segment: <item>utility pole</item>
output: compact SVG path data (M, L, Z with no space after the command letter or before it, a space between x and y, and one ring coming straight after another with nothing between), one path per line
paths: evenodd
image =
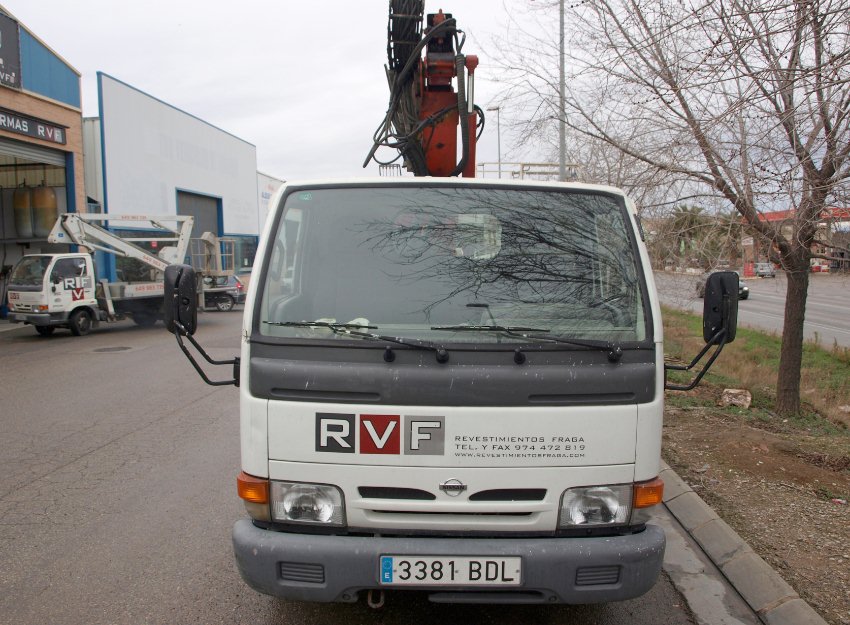
M565 39L564 35L565 21L565 7L564 0L560 0L560 9L559 50L560 55L559 60L559 153L559 180L566 181L566 157L565 90Z

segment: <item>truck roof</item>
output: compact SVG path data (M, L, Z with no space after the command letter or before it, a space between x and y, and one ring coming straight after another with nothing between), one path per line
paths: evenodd
M465 186L477 186L542 189L556 189L563 190L568 189L604 192L625 196L625 192L621 189L611 186L579 182L544 181L488 178L459 178L403 176L401 177L380 177L342 178L293 180L285 182L281 189L291 187L368 186L446 186L450 187Z

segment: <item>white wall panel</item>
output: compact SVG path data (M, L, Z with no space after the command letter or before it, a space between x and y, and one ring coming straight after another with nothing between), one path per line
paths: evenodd
M256 149L253 145L119 81L105 74L99 74L100 98L105 168L105 193L108 212L114 214L138 214L171 215L176 214L176 194L180 190L221 198L223 209L224 233L257 235L259 231L257 192Z
M86 195L102 205L104 201L103 186L103 175L102 168L103 162L101 148L101 125L100 118L83 118L83 140L84 174L85 187Z
M257 171L258 214L259 226L259 231L262 231L270 208L270 201L272 197L284 183L284 181L267 175Z

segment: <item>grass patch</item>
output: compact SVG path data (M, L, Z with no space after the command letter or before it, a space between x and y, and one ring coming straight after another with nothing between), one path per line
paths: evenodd
M816 494L820 499L828 501L834 499L839 499L847 501L848 497L846 493L837 492L827 487L823 486L819 486L816 490Z
M801 400L804 408L801 414L793 418L780 420L772 411L775 404L775 388L780 356L781 339L777 334L739 327L735 341L727 346L704 379L709 384L727 388L746 388L753 396L752 406L745 418L762 423L775 422L777 427L800 430L815 434L849 434L845 416L838 407L850 405L850 350L834 346L825 349L814 342L804 344L801 374ZM665 357L680 361L688 362L703 346L701 317L678 310L665 307L663 311L665 340ZM671 392L667 399L675 406L678 399ZM672 378L678 381L685 379L678 375Z
M847 427L835 422L825 419L819 414L811 410L805 410L801 414L794 417L789 418L787 422L795 429L802 430L817 435L825 435L830 436L849 433Z

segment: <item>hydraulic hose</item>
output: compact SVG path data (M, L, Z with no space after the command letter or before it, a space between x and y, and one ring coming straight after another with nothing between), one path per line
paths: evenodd
M465 168L468 159L469 151L468 112L467 111L465 77L465 62L466 58L464 55L458 54L455 59L457 82L457 105L461 130L462 150L462 156L455 169L451 172L450 176L457 176L462 173Z
M448 19L434 27L422 38L412 50L404 66L398 71L393 70L395 77L391 86L390 104L384 119L373 137L374 143L368 155L364 161L363 167L367 166L374 156L379 147L386 144L386 140L390 134L390 127L395 121L396 114L403 89L408 86L411 74L419 61L419 56L422 50L430 40L439 35L450 26L455 26L456 19Z

